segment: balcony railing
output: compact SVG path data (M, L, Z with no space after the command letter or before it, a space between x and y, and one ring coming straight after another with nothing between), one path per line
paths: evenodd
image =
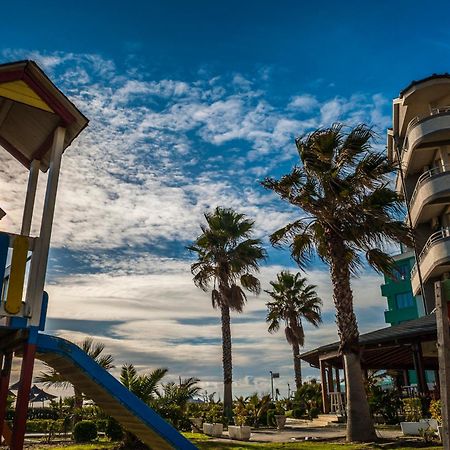
M413 117L408 124L405 134L405 139L403 145L402 153L408 151L408 137L409 133L417 124L423 120L435 115L444 114L450 114L450 106L442 106L440 107L431 108L430 112L431 113Z
M438 166L431 169L421 174L417 181L416 185L410 200L410 204L412 205L417 195L420 188L425 181L431 178L436 175L446 172L450 172L450 165L444 165L442 166Z
M437 242L450 237L450 227L445 227L433 233L428 239L425 245L419 255L418 260L411 270L411 279L417 271L417 264L421 262L428 252L433 245Z

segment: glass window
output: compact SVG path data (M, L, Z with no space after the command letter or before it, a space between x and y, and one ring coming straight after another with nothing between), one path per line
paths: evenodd
M394 279L397 281L408 279L410 278L410 270L411 270L408 264L403 264L395 267L393 271Z
M409 307L414 306L414 298L412 294L412 292L408 292L404 293L400 293L395 295L395 300L397 308L398 309L408 308Z

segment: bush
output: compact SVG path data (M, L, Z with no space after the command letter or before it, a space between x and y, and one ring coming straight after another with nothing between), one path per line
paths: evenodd
M292 417L298 419L299 419L305 416L306 412L306 408L304 406L300 406L298 407L294 407L294 409L292 411Z
M384 390L381 386L374 385L369 388L368 395L368 401L372 415L379 414L382 416L386 424L398 424L399 420L398 413L402 404L398 392L394 390Z
M78 422L75 426L73 430L73 438L76 443L90 442L96 439L98 435L97 428L96 424L92 421L86 420Z
M57 420L43 419L36 419L32 420L27 420L26 427L26 431L30 433L47 433L51 428L55 432L59 433L64 431L64 420L62 419Z
M420 398L406 398L402 400L403 404L403 409L406 421L411 422L418 422L422 415L422 403Z
M312 420L318 417L319 414L321 410L317 407L311 407L308 412L309 419Z
M275 421L276 410L274 409L270 409L267 411L266 420L267 426L273 427L276 426L276 419Z
M440 424L442 424L442 420L441 409L442 405L441 400L432 400L430 405L430 409L431 417L436 420Z
M107 421L106 430L105 428L105 433L108 438L113 441L120 441L123 437L123 432L122 428L118 422L113 418L109 418Z

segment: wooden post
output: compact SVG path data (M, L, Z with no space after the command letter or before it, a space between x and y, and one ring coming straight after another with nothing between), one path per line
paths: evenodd
M450 449L449 423L450 417L450 343L449 324L447 298L443 298L442 285L439 280L435 285L436 316L437 332L437 341L439 364L440 391L442 406L442 432L441 436L444 450Z
M59 177L62 155L64 147L65 128L59 127L54 132L53 141L46 192L39 238L33 255L29 278L27 293L27 300L31 309L32 316L30 320L30 325L34 326L38 326L40 321L43 291L47 266L51 235Z
M321 376L322 400L323 404L323 413L328 414L330 410L330 407L328 395L327 383L326 366L324 361L320 360L319 361Z
M31 387L36 349L36 344L28 342L26 342L24 346L24 352L22 360L20 379L20 384L16 402L12 439L11 446L11 450L22 450L23 448L28 410L29 399Z
M333 373L333 369L332 365L328 365L327 376L328 391L330 392L334 392L335 390L334 391Z
M423 362L423 357L421 349L420 343L415 343L412 345L413 357L414 367L416 372L418 383L418 389L420 393L425 394L428 392L428 387L426 381L425 372Z
M340 371L338 367L336 367L335 370L336 388L337 392L341 392L340 375Z
M29 174L28 184L24 209L22 223L21 234L28 236L30 233L32 221L34 206L38 178L39 174L40 162L39 160L33 160L31 163Z
M12 361L13 357L12 353L8 353L2 356L2 362L0 376L0 430L3 430L6 417L7 400L9 391L9 384L12 365ZM0 445L2 441L2 432L0 432Z

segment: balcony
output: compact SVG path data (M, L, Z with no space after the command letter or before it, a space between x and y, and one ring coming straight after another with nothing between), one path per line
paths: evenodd
M450 106L433 109L430 115L420 117L418 116L414 118L410 121L406 130L404 144L402 154L402 164L405 172L412 171L416 171L427 164L431 161L432 155L430 151L425 151L423 147L439 145L439 142L450 140ZM422 147L421 151L415 151L416 149ZM414 158L411 157L414 152Z
M449 202L450 190L450 165L444 166L436 167L422 174L419 178L416 185L410 200L410 211L413 228L422 223L427 222L433 217L440 215L442 208L446 206Z
M428 239L418 258L418 265L419 263L423 283L427 282L431 278L438 277L444 273L450 271L450 228L448 227L440 230L432 234ZM421 288L419 276L416 263L411 272L411 281L413 293L415 296L419 293Z

